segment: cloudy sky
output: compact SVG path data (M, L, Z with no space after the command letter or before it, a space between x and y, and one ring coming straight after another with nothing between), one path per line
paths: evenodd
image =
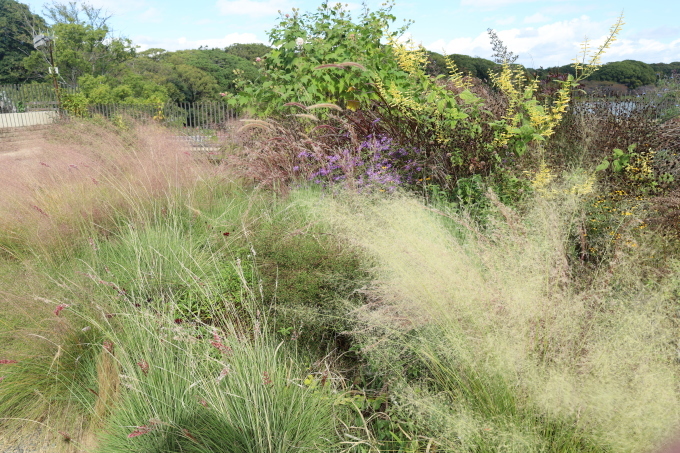
M493 28L511 51L520 56L518 62L534 68L569 64L579 51L579 45L586 37L595 44L601 41L622 12L626 23L617 41L604 58L603 62L633 59L650 63L680 61L680 1L676 0L440 0L398 0L393 12L397 17L398 26L407 18L416 22L408 29L413 39L427 48L442 53L457 53L490 58L492 53L486 29ZM110 24L118 34L131 38L143 50L154 46L170 50L194 48L204 45L211 47L224 47L232 43L267 42L266 32L276 24L279 10L285 13L296 7L303 12L315 10L322 0L90 0L90 4L102 7L113 14ZM41 13L44 0L18 0L29 5L33 12ZM379 7L383 0L367 0L366 4L372 9ZM355 2L348 5L358 13L361 6Z

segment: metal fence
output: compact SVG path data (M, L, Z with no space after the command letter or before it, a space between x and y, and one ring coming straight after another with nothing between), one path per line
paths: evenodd
M206 129L224 129L229 122L235 120L238 116L235 111L222 102L216 101L205 101L207 102L189 103L141 104L114 104L92 105L88 106L88 116L100 116L111 119L122 119L129 118L138 121L147 121L152 120L171 127L180 127Z
M101 117L113 120L155 121L168 127L217 130L226 129L228 123L236 119L237 115L235 111L222 102L217 101L195 103L137 104L111 104L91 105L79 116L91 118ZM58 112L56 101L44 100L42 101L27 101L24 105L31 108L18 109L16 108L0 113L0 128L15 128L38 125L50 124L58 119L67 120L72 116L63 111Z
M55 110L57 101L53 85L48 83L32 83L30 84L10 84L0 85L0 114L11 113L26 113L36 111ZM61 87L61 91L65 93L74 93L77 89L66 87Z

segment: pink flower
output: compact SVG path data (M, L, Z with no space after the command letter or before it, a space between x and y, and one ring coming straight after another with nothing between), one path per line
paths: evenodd
M60 304L55 308L54 313L58 317L61 311L70 306L67 304Z
M259 57L258 56L255 60L256 62L260 62L262 59Z
M220 97L221 96L223 97L227 95L227 93L220 93Z
M4 359L0 359L0 364L15 364L19 362L15 360Z

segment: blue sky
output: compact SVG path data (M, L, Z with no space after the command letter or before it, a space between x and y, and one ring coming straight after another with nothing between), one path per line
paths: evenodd
M397 0L394 10L399 25L406 19L415 20L409 31L413 40L431 50L443 53L457 53L490 58L492 53L486 30L493 27L511 51L520 56L518 63L534 68L569 64L579 51L579 44L586 37L595 44L602 40L619 15L623 11L625 24L618 40L604 58L602 62L634 59L650 63L680 61L680 1L676 0L423 0ZM176 50L201 46L222 47L238 42L268 42L266 33L277 21L278 11L288 12L297 7L303 12L316 9L322 0L90 0L90 4L103 8L113 14L110 24L118 34L131 38L142 50L152 47ZM41 13L44 0L21 1L28 4L33 12ZM383 1L367 0L368 7L375 10ZM361 5L355 2L347 4L358 13Z

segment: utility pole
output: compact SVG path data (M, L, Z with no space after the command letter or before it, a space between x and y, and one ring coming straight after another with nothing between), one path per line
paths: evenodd
M34 46L38 51L42 47L47 47L48 57L50 66L49 69L49 73L51 74L57 103L57 108L58 112L61 112L61 105L60 90L58 82L58 67L55 66L54 61L54 37L40 34L34 36L33 41Z

